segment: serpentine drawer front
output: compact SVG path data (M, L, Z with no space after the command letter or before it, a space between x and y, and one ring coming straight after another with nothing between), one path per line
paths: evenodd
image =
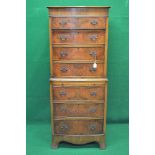
M68 44L72 43L70 44L83 44L84 42L88 44L104 44L105 38L105 31L103 30L74 30L52 30L51 33L52 33L51 36L53 37L50 39L54 41L52 42L55 44L64 44L64 43Z
M61 47L53 48L53 60L58 60L56 61L65 60L85 60L94 61L95 59L97 60L104 61L105 54L104 50L105 50L104 46L102 47L91 48L87 47L88 48L80 47L81 48L75 47L74 48L72 47L65 48Z
M53 99L56 100L104 100L105 96L105 89L104 85L94 86L74 86L76 85L70 86L55 86L54 84L52 91L53 89Z
M98 103L97 101L94 103L90 103L92 104L82 101L78 102L80 103L75 103L75 101L73 101L73 102L69 104L61 103L58 102L54 104L54 116L57 117L68 117L66 116L71 117L90 117L88 116L95 117L102 117L103 115L103 110L104 110L103 108L104 104L102 103Z
M105 64L101 63L97 63L97 68L93 68L93 63L95 62L88 62L82 63L82 62L80 63L76 62L74 63L53 63L53 76L56 77L103 77L107 76L104 74L106 74L104 70L105 68Z
M98 119L94 120L90 119L92 120L80 120L77 119L73 120L54 120L55 132L56 134L71 135L82 135L99 134L103 134L103 120ZM76 127L78 126L79 128Z
M51 23L52 25L52 29L105 29L105 18L103 17L94 18L94 17L81 18L79 17L75 18L69 17L65 18L60 17L58 18L53 18Z
M52 147L57 148L59 143L62 141L74 144L84 144L92 142L97 142L102 150L105 148L106 121L107 101L107 58L108 36L108 12L110 7L105 6L97 7L81 7L76 6L70 7L57 6L53 7L48 7L49 17L50 61L50 95L52 131Z

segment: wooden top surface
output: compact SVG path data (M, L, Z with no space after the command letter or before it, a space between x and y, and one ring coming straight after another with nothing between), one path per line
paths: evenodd
M111 6L47 6L47 8L97 8L95 7L100 8L111 8Z
M108 81L108 79L106 78L50 78L50 81L58 81L71 82L71 81L74 82L74 81L76 82L80 81L78 82L92 82L99 81L97 82L104 81Z

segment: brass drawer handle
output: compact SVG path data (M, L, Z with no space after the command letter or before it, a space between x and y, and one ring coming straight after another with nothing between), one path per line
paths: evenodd
M62 91L58 94L61 96L66 96L67 93L64 91Z
M61 41L63 41L67 40L68 36L64 35L61 35L59 36Z
M66 22L68 21L62 20L58 23L61 25L64 25L68 23Z
M97 35L98 34L93 34L95 35L90 35L89 38L94 41L98 38Z
M89 71L94 72L97 70L97 68L91 67L90 67Z
M97 109L95 108L97 107L92 107L94 108L90 108L89 111L89 112L94 113L95 113Z
M90 53L89 53L92 57L96 57L97 54L96 51L90 51Z
M68 127L69 129L68 125L63 122L58 126L60 128L59 132L63 134L65 133L66 130L67 132Z
M67 109L63 106L61 106L60 109L61 112L66 112Z
M96 124L93 124L89 125L89 130L94 131L96 128Z
M64 66L60 68L60 71L63 72L67 72L68 70L69 69L65 66Z
M93 26L94 25L98 24L98 21L97 20L93 20L90 22Z
M60 54L61 58L62 57L68 56L68 53L64 51L61 51Z
M59 127L62 129L68 129L68 125L67 124L63 124Z
M90 95L92 96L96 96L98 94L95 92L91 92Z

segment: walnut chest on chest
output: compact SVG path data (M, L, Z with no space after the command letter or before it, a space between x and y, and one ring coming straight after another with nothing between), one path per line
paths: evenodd
M57 148L59 142L64 141L74 144L85 144L91 142L95 142L99 143L100 148L105 148L106 121L107 101L107 58L108 36L108 11L110 7L102 6L104 7L60 7L48 7L49 17L50 54L50 71L51 75L50 80L50 94L51 112L52 134L52 144L53 148Z

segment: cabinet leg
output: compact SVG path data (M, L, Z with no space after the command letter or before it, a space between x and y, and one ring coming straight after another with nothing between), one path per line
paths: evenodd
M59 142L53 134L52 137L52 147L53 149L57 149L58 147Z
M99 143L100 150L101 149L105 149L105 143Z
M57 149L58 148L58 144L56 143L52 143L52 147L53 149Z

